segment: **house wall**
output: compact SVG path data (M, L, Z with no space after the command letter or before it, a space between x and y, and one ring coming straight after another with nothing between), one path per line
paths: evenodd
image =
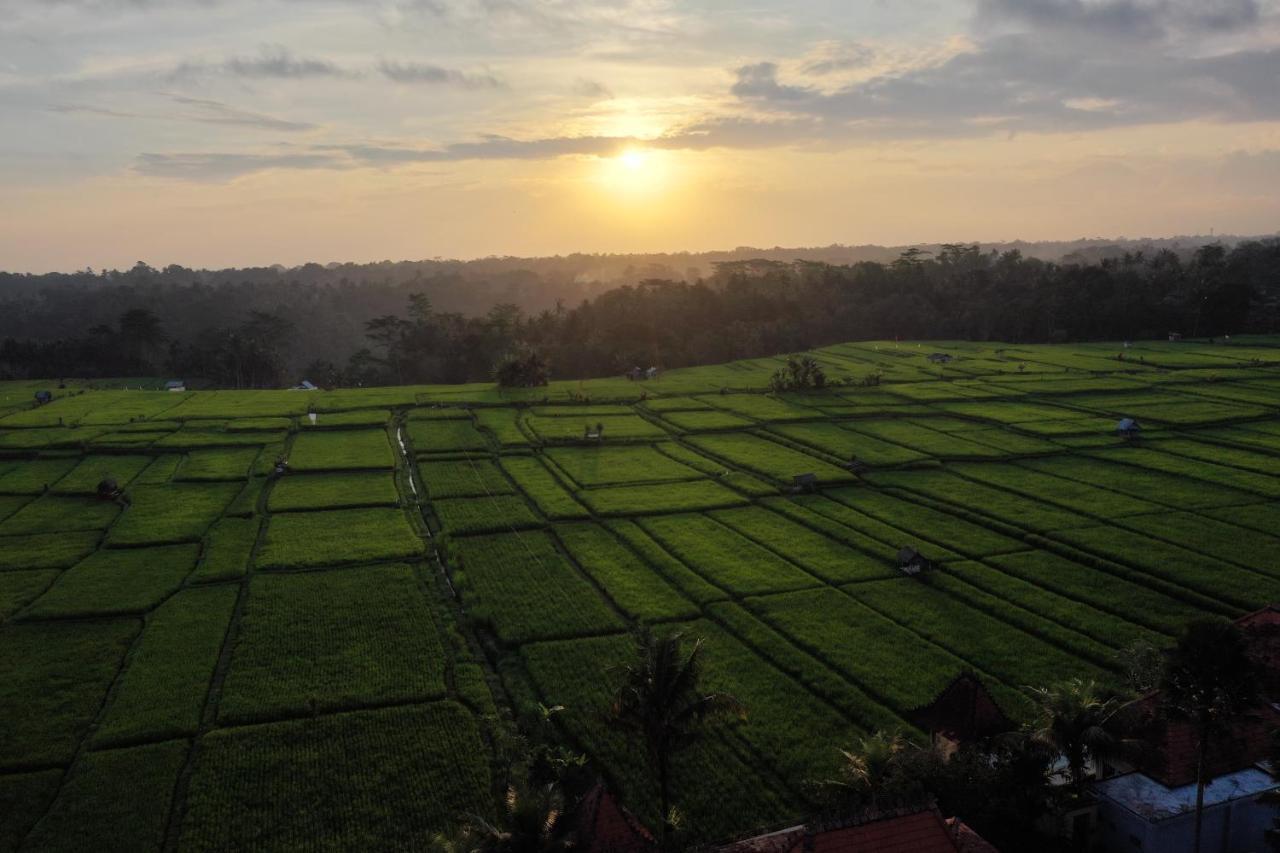
M1150 853L1192 853L1194 833L1194 812L1173 818L1152 822L1113 802L1103 799L1099 805L1099 817L1096 829L1097 850L1112 853L1143 851ZM1252 853L1267 849L1263 836L1278 813L1274 807L1260 804L1250 797L1204 809L1201 853Z

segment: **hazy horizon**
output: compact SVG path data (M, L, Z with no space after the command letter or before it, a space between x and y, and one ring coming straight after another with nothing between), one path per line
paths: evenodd
M206 268L410 258L703 251L729 246L909 245L927 238L959 242L1070 240L1081 234L1267 234L1280 220L1280 8L1277 0L936 0L914 3L761 0L749 6L716 0L124 0L0 0L0 186L0 268L31 271L131 266L138 259Z

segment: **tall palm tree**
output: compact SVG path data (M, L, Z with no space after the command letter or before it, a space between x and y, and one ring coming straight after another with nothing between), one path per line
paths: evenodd
M1211 741L1229 722L1257 703L1259 694L1257 666L1249 656L1243 636L1235 624L1219 619L1199 619L1188 624L1167 661L1161 684L1161 698L1164 708L1172 717L1189 721L1194 726L1197 744L1197 791L1193 851L1199 853L1202 829L1204 791L1207 781L1207 757Z
M1066 760L1068 779L1074 791L1079 791L1087 777L1086 769L1090 760L1098 761L1124 752L1128 743L1117 733L1112 719L1120 704L1116 698L1103 696L1096 682L1077 678L1052 687L1033 689L1034 698L1038 707L1038 717L1031 734L1033 740L1054 750Z
M702 639L695 640L687 655L683 649L683 633L677 633L656 637L647 629L638 634L635 659L623 667L623 677L612 706L613 719L620 725L639 734L644 742L651 768L656 777L661 811L663 847L669 846L671 824L671 762L674 755L696 741L704 730L705 723L715 717L733 713L745 718L744 707L730 694L705 691L700 684L703 674Z

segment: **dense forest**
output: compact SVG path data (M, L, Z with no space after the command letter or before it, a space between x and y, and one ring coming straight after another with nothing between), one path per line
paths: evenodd
M893 260L848 263L761 258L714 261L706 275L694 263L682 272L655 259L613 270L608 284L584 274L585 255L554 259L388 264L381 278L368 278L369 266L249 270L197 274L177 267L157 270L142 264L125 273L48 276L0 275L0 377L179 376L192 383L221 387L277 387L307 378L321 386L486 381L500 375L522 382L611 375L638 365L668 368L807 349L844 340L905 338L1044 342L1157 337L1176 330L1190 337L1280 330L1280 237L1184 249L1131 250L1097 260L1069 254L1053 262L1020 252L955 244L903 250Z

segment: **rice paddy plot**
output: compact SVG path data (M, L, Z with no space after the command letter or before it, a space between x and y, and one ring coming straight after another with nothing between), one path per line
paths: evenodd
M68 568L96 550L102 535L96 530L72 533L46 533L11 536L0 536L0 571L28 569L53 569Z
M227 634L238 590L230 585L181 590L156 609L148 620L93 740L95 748L193 735L198 728L216 665Z
M78 465L78 460L73 457L24 461L0 475L0 494L15 495L39 495L51 488Z
M1139 576L1126 579L1088 565L1042 550L990 557L985 563L1007 574L1070 599L1076 600L1099 610L1171 636L1177 634L1186 622L1199 612L1195 604L1154 589ZM958 567L947 567L969 580L981 575L972 563L965 563ZM991 580L980 583L990 590L997 581Z
M394 465L394 456L385 431L380 429L303 432L295 440L288 459L290 469L301 472L312 471L374 469L391 469Z
M819 585L819 579L788 560L746 538L729 527L703 515L673 515L641 519L640 524L655 540L709 582L736 595L750 595L799 589Z
M698 609L632 551L605 528L589 523L556 525L555 533L570 555L591 579L602 588L612 601L632 619L645 622L667 621L696 618Z
M107 544L111 546L130 546L198 541L242 489L239 483L173 483L164 485L140 486L130 490L130 503L108 534Z
M751 394L726 394L700 397L699 400L715 409L726 411L754 421L765 422L774 422L804 420L818 420L823 417L821 413L812 408L791 403L776 397Z
M839 458L867 463L872 466L896 466L926 461L932 458L928 454L857 432L838 423L819 422L794 425L773 425L768 430L787 439L813 448Z
M1147 536L1138 535L1130 531L1102 526L1057 532L1051 537L1116 562L1130 565L1145 573L1167 580L1240 609L1251 610L1280 599L1280 577L1248 570L1220 561L1207 565L1205 555Z
M405 429L415 453L438 452L479 451L487 450L489 445L484 433L480 432L469 420L441 420L419 421L410 420Z
M796 475L813 473L821 483L853 482L857 478L849 471L807 453L801 452L753 434L735 433L721 435L693 436L688 439L689 443L710 455L779 481L789 484Z
M0 536L30 534L47 532L100 531L107 529L121 511L121 506L112 501L104 501L93 498L63 497L49 495L31 501L0 523Z
M175 479L179 481L245 481L248 477L252 466L261 451L259 447L211 450L198 450L190 452L175 474Z
M903 716L933 700L950 681L962 672L973 669L971 664L832 587L748 599L745 606L809 653L832 666L868 694ZM998 682L987 684L1002 700L1007 693ZM896 673L893 679L883 677L888 672Z
M624 622L609 607L591 583L581 576L555 547L549 534L541 531L470 537L458 541L455 545L459 560L453 576L469 616L491 626L499 639L506 644L517 644L533 640L596 635L624 630Z
M700 472L678 462L651 446L622 447L610 446L583 448L551 448L546 451L546 457L582 487L696 479L701 476Z
M21 609L45 591L58 575L57 570L0 571L0 621Z
M668 433L660 427L636 414L575 417L557 417L530 415L524 420L528 427L541 441L548 443L582 442L590 435L600 434L605 441L654 440L667 437Z
M186 739L88 753L71 771L48 811L26 838L24 848L45 851L110 850L131 851L158 850L162 848L173 792L190 747Z
M523 447L530 445L530 440L520 427L521 414L518 410L510 409L485 408L475 410L475 421L480 428L492 434L501 447Z
M493 461L484 459L472 460L432 461L419 460L418 469L420 480L430 498L476 497L503 494L511 494L515 491L513 485Z
M743 495L711 480L697 480L671 483L608 487L584 490L578 494L579 499L596 514L604 516L617 516L694 511L739 506L749 502Z
M1209 508L1258 502L1258 497L1227 485L1208 483L1158 471L1077 456L1027 460L1018 464L1038 472L1051 474L1061 479L1085 483L1103 489L1176 508Z
M500 459L501 465L525 495L543 515L552 520L587 519L590 514L543 464L539 458L527 456L505 456Z
M444 697L446 654L429 608L410 566L394 565L252 577L245 611L242 616L218 710L220 723L231 724L386 704L418 702Z
M440 521L444 533L454 535L467 535L539 527L543 523L534 514L520 495L497 495L492 497L450 499L433 501L432 508Z
M129 647L142 625L136 618L81 623L63 622L12 624L0 628L0 684L0 719L7 721L0 729L0 769L11 770L69 763L81 739L95 717Z
M825 493L831 498L881 521L909 531L921 540L928 541L969 556L987 556L1027 549L1027 545L1021 541L990 530L947 513L900 498L865 488L846 488Z
M667 412L662 415L664 421L685 432L699 432L720 431L746 428L754 425L753 421L727 411L703 410L705 411L679 411Z
M99 484L105 480L112 480L121 488L125 488L153 462L153 457L144 455L105 455L91 454L82 458L77 465L55 483L52 490L55 494L91 496L97 494Z
M269 519L262 545L255 562L258 569L296 569L353 563L414 558L422 554L423 544L400 509L363 508L278 514Z
M762 507L753 506L739 509L714 511L709 514L715 520L731 528L752 541L775 552L780 552L812 574L831 584L838 584L897 576L897 570L885 562L853 549L838 540Z
M274 483L267 500L269 512L281 512L362 507L396 507L399 503L399 496L393 476L389 472L375 471L360 471L339 473L293 474L281 478Z
M918 494L937 501L947 502L965 511L987 516L1008 524L1039 532L1094 525L1096 520L1041 501L962 477L944 469L934 470L874 472L867 477L873 484Z
M39 619L136 614L149 611L177 590L195 565L198 552L197 545L170 545L145 548L107 549L96 552L60 575L53 585L20 614L25 619Z
M421 849L461 814L492 814L486 749L472 715L453 701L425 705L396 707L213 731L201 739L182 821L179 848L191 851L219 851L237 849Z

